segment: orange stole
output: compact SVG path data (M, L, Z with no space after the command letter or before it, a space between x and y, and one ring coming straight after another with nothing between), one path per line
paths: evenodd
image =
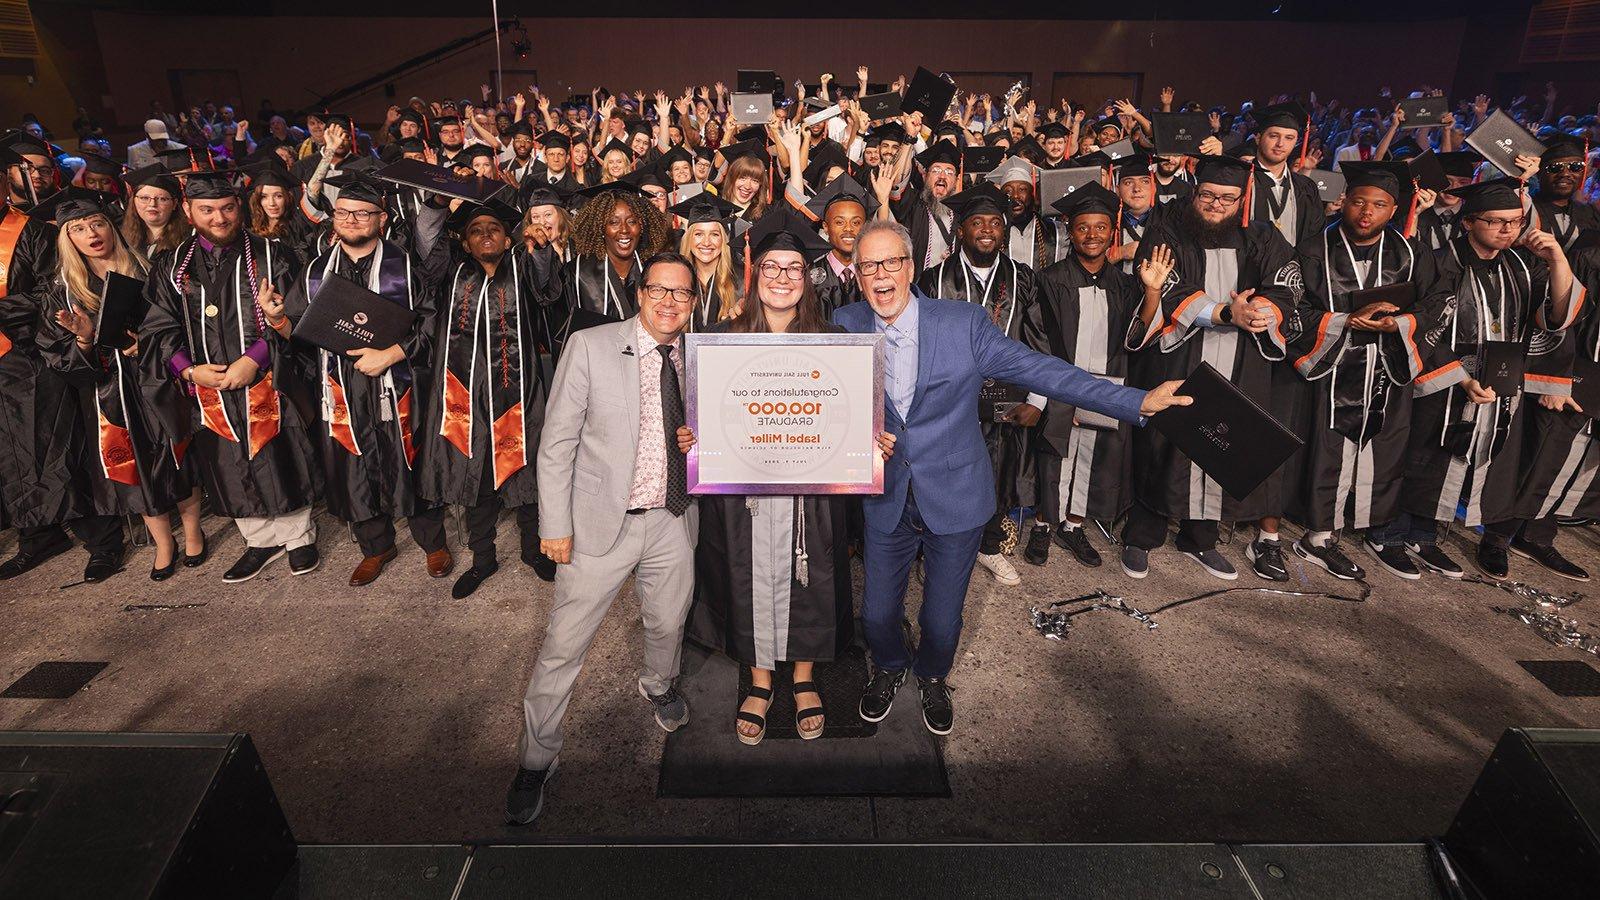
M342 386L330 375L325 375L331 398L331 419L329 425L330 435L351 454L359 456L361 452L356 445L350 423L349 411Z
M212 388L196 385L196 394L201 407L203 424L210 430L225 439L237 443L239 439L225 414L220 391Z
M440 429L441 435L464 456L471 457L472 404L470 393L453 373L446 368L445 373L444 406Z
M492 431L494 457L493 464L496 490L506 480L526 465L525 437L522 403L517 403L508 409L495 421Z
M13 345L12 341L2 332L0 332L0 357L4 357L12 349Z
M272 384L272 376L269 371L263 379L248 389L249 455L252 459L267 443L279 433L281 421L280 399Z
M137 485L140 481L135 461L129 430L124 427L112 425L102 412L98 412L99 425L98 446L101 461L108 478L113 481L127 485Z
M0 220L0 297L6 296L9 289L9 279L14 253L22 231L28 220L28 216L15 210L8 205L3 216ZM5 356L14 347L13 343L4 333L0 333L0 357Z
M397 402L397 416L402 442L403 449L408 467L413 464L416 454L412 430L412 400L413 388L408 388Z

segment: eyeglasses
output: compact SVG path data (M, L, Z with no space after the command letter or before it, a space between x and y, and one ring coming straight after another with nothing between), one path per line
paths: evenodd
M1581 161L1571 161L1563 163L1554 163L1542 166L1540 171L1545 173L1556 174L1566 172L1578 174L1583 172L1586 164Z
M1525 215L1510 219L1498 219L1479 216L1477 220L1492 229L1500 231L1515 230L1520 230L1527 221Z
M769 261L761 263L759 270L762 276L769 280L777 280L782 276L790 280L798 280L803 276L805 269L804 264L796 263L785 266L781 266L774 262Z
M368 223L375 217L383 213L380 211L335 209L332 213L332 218L336 221L344 222L353 221L362 224Z
M880 269L888 273L898 273L911 258L907 256L897 256L878 261L871 261L861 260L856 263L856 269L863 276L871 277L877 274Z
M1225 195L1219 194L1207 190L1197 192L1196 199L1202 206L1229 206L1242 200L1242 194Z
M670 288L657 284L645 284L643 288L645 295L653 301L662 301L670 296L673 301L680 305L687 305L693 302L695 293L692 288Z

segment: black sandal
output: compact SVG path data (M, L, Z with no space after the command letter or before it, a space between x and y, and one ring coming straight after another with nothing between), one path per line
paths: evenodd
M820 699L821 694L813 680L793 683L797 709L795 723L800 737L804 740L812 740L821 736L825 728L825 722L814 730L808 731L801 726L801 722L808 718L822 717L825 711L821 706L799 709L798 694L805 692L816 693Z
M758 732L754 735L747 735L736 728L736 735L742 743L752 746L758 745L764 737L766 729L766 720L764 715L760 715L739 709L736 715L736 726L738 721L750 722L758 727ZM750 696L767 701L767 708L770 709L772 694L771 689L757 686L752 686L745 698L741 700L740 707Z

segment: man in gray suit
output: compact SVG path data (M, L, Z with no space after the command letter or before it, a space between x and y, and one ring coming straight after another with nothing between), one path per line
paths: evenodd
M677 447L676 430L684 424L682 341L696 296L692 265L679 254L663 253L643 264L636 317L572 333L560 359L547 408L537 462L541 549L558 563L556 594L534 672L524 698L525 721L519 771L507 795L507 815L514 824L529 824L540 814L546 780L555 772L562 743L561 721L592 638L625 580L631 575L641 602L645 639L644 666L638 680L639 691L652 705L656 722L669 733L688 723L688 706L673 684L679 670L684 623L692 599L697 512L687 493L686 460Z

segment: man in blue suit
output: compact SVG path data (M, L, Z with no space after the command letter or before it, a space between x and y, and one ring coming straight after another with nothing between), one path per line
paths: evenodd
M856 273L866 300L836 310L833 321L850 332L885 334L885 429L896 435L896 454L886 465L884 494L865 498L866 527L864 621L874 666L860 705L861 718L874 723L885 719L909 668L918 678L925 724L934 734L947 735L954 725L947 679L960 637L963 607L984 526L995 508L995 481L980 427L977 403L982 380L991 377L1071 405L1137 423L1171 405L1189 405L1190 398L1174 395L1179 381L1166 382L1148 393L1099 379L1053 356L1037 353L1004 335L980 305L929 298L913 290L913 248L909 232L893 221L873 221L860 231L856 245ZM920 549L924 558L925 588L919 620L920 638L914 659L901 634L908 575Z

